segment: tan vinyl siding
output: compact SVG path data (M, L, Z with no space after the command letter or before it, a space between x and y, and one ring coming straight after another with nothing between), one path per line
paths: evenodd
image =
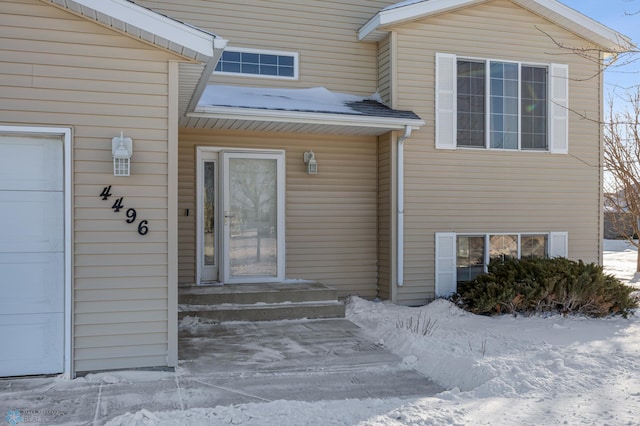
M272 1L250 0L242 2L241 8L235 0L214 1L188 0L177 2L173 0L142 0L137 3L218 34L229 40L229 47L237 47L298 52L300 64L299 81L266 78L238 77L224 75L214 76L212 82L219 84L233 84L253 86L292 87L314 87L321 86L335 91L369 95L376 91L377 79L377 44L357 41L356 31L370 19L377 11L394 2L380 0L354 1L346 0L323 2L315 0L286 0Z
M371 298L376 296L377 222L377 145L375 137L344 137L269 133L227 132L192 129L181 129L179 152L179 212L190 209L190 216L179 215L179 282L191 284L195 281L196 259L196 198L195 194L196 146L284 150L286 163L286 278L314 280L336 287L341 297L353 294ZM311 149L315 152L319 170L318 175L306 175L303 153Z
M378 259L378 296L383 299L388 300L392 298L391 292L392 278L392 268L393 238L395 234L393 231L393 206L392 197L395 192L391 187L396 181L391 177L394 169L392 162L392 140L390 133L379 138L378 145Z
M169 54L37 0L2 1L0 17L0 118L1 124L68 127L73 128L73 278L73 342L75 371L166 365L167 349L167 121L167 78ZM130 177L116 178L112 174L111 139L122 131L135 142ZM144 238L136 232L138 221L130 225L124 222L124 213L128 207L136 208L138 217L149 221L149 234ZM111 207L116 198L122 196L125 209L115 214ZM113 197L103 202L98 195L109 184Z
M584 46L585 42L562 29L505 0L497 0L488 3L397 27L398 45L398 108L415 110L428 124L413 134L405 148L405 227L405 284L399 291L399 302L407 304L421 303L434 296L434 232L533 232L568 231L570 258L599 262L600 196L600 137L598 121L601 115L597 65L558 47L555 41L571 46ZM570 78L570 107L594 120L582 120L577 114L570 114L569 133L569 155L554 155L547 153L474 150L436 150L434 140L434 110L435 56L437 52L489 59L499 59L547 63L555 62L569 64Z
M392 101L391 96L392 90L391 86L392 82L392 69L391 50L390 46L391 40L391 36L388 36L378 43L378 91L383 102L387 105L392 106Z

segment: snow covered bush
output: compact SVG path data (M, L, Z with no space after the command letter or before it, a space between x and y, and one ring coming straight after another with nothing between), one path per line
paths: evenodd
M563 258L543 259L520 259L494 260L489 264L487 273L479 276L475 279L458 285L457 301L460 306L474 313L487 315L505 313L539 313L543 312L578 313L599 318L611 314L619 314L625 317L639 304L631 295L634 289L623 284L616 277L603 273L603 267L593 263L587 265L581 261L576 262Z

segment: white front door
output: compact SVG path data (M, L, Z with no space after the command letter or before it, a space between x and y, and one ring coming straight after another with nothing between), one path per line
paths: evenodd
M199 213L198 223L199 283L219 282L227 284L238 283L281 282L284 278L284 158L283 152L243 151L229 151L200 147L198 151Z
M64 371L65 337L65 291L64 166L64 140L61 136L0 134L0 205L2 210L0 225L0 331L0 376L9 376L60 373Z

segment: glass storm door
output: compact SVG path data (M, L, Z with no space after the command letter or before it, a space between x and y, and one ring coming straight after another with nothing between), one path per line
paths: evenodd
M224 152L221 154L223 177L223 200L221 209L223 225L222 251L223 265L223 282L228 283L252 283L280 281L284 279L284 164L283 153L238 152Z
M199 256L200 268L199 283L206 283L219 282L219 268L218 243L219 239L218 232L218 152L202 152L200 156L199 167L199 183L198 187L199 197L199 245Z

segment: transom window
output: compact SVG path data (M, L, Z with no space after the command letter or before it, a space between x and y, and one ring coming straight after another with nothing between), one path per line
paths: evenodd
M275 78L290 79L298 79L298 54L295 52L281 52L249 49L231 48L227 48L223 53L215 69L216 73L235 74Z
M485 235L456 235L456 258L457 282L469 281L486 271L486 266L490 260L497 259L505 260L511 258L540 258L548 256L548 234L489 234Z
M517 150L548 150L548 67L530 65L514 62L457 59L457 147Z

